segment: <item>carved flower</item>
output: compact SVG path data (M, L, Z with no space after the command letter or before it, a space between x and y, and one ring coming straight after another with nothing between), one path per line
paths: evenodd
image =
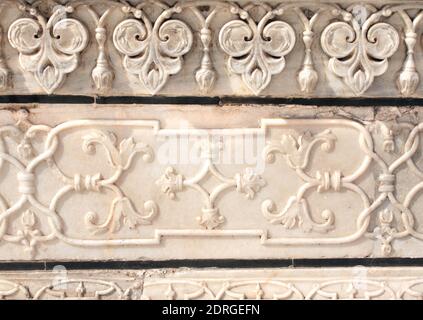
M301 91L308 94L309 93L313 92L317 84L318 80L318 74L313 68L305 66L299 73L298 76L298 82L300 86Z
M293 49L295 42L295 32L289 24L281 21L274 21L265 26L262 30L261 35L259 32L260 28L253 28L245 22L241 20L235 20L225 24L221 30L219 36L219 42L221 47L229 56L228 67L231 72L242 75L242 78L247 87L257 95L268 86L271 80L271 76L282 72L285 66L285 56Z
M419 75L415 70L405 69L400 74L397 83L400 91L402 95L407 96L409 96L413 94L416 90L419 84L420 78L419 80Z
M41 230L35 229L36 221L36 217L34 213L30 210L26 210L21 217L21 222L23 229L17 231L17 236L21 244L25 247L25 251L29 252L29 254L34 255L37 243L38 243L38 238L42 236Z
M199 86L201 91L205 93L210 91L214 85L216 78L216 73L214 70L207 68L201 68L196 71L195 78Z
M221 216L217 208L203 208L202 211L202 215L199 217L197 219L200 225L207 229L214 229L221 225L221 224L225 222L225 217Z
M183 188L183 181L184 179L182 175L178 174L174 168L173 167L169 167L167 168L166 168L165 172L156 182L157 185L161 187L161 191L168 196L172 200L176 198L176 194L182 190Z
M399 134L403 128L395 121L388 121L384 122L380 121L376 121L368 126L369 132L374 132L380 135L383 139L383 149L385 152L392 153L395 151L396 147L395 136Z
M237 174L235 177L237 191L240 193L245 193L247 199L253 199L255 195L260 189L266 185L265 180L260 175L256 174L252 168L247 168L243 174Z
M93 70L92 73L92 78L94 82L96 87L100 92L104 92L112 87L112 85L114 78L114 73L108 68L98 64Z
M397 230L391 226L393 221L394 215L392 211L393 210L385 209L379 213L379 226L375 228L373 232L373 236L381 241L381 247L382 253L386 256L390 255L392 251L392 247L391 243L394 239L397 232Z
M331 58L328 65L329 70L338 76L344 79L345 82L353 91L357 95L364 93L370 86L373 82L375 77L384 74L388 67L388 58L392 56L398 48L400 39L398 33L395 28L388 24L379 22L372 25L367 22L367 17L352 18L354 27L345 22L335 22L326 27L322 34L321 39L322 48ZM362 18L366 21L360 25Z
M15 21L9 28L8 36L10 44L20 52L19 59L21 66L25 71L32 72L38 82L47 93L51 93L60 86L64 79L65 75L75 70L78 65L78 55L86 46L88 42L88 33L82 23L74 19L66 18L66 13L72 9L69 7L57 6L54 12L47 22L34 10L30 13L36 16L37 20L29 18L22 18Z
M116 28L113 35L114 44L118 51L125 55L123 62L124 68L130 73L138 75L141 81L150 93L154 94L160 90L168 80L169 76L178 73L182 67L182 56L186 54L191 48L193 40L193 36L189 27L182 21L173 19L165 21L160 27L154 26L158 31L154 31L150 22L145 20L142 22L135 19L128 19L121 22Z

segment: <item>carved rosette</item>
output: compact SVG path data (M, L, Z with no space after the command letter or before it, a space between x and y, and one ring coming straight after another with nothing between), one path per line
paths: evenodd
M10 27L8 33L8 38L11 45L19 51L19 60L23 70L33 73L37 81L46 92L50 94L54 92L62 83L66 74L70 73L76 69L78 65L78 54L84 50L88 42L88 32L81 22L75 19L69 18L65 16L73 11L73 7L68 7L58 6L48 20L47 20L33 8L29 12L37 19L27 18L22 18L15 21Z

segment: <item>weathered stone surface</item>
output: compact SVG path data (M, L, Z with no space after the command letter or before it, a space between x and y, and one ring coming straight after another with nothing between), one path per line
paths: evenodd
M29 272L0 272L0 296L4 299L79 299L83 300L96 299L128 299L132 300L147 299L161 299L165 300L182 299L196 300L205 299L209 300L258 299L298 300L359 299L422 299L423 273L422 268L367 268L361 267L309 269L305 268L289 269L250 269L244 270L218 269L179 269L103 271L99 270L79 271L68 271L62 266L57 266L51 271Z
M370 1L358 4L352 1L269 1L250 6L249 1L149 1L141 4L119 1L20 1L3 1L0 26L3 33L0 62L0 86L7 94L14 94L127 95L212 95L296 97L379 97L411 96L422 97L420 80L422 48L420 38L423 3L419 1Z
M1 217L1 260L110 260L225 259L372 257L386 256L401 257L422 257L420 210L421 170L420 109L376 108L240 106L251 111L240 114L236 107L174 106L135 107L109 106L96 108L95 113L84 106L66 106L2 111L1 195L3 210Z
M250 5L249 1L200 0L192 1L5 0L0 3L0 213L0 263L38 261L95 261L118 260L151 261L179 259L312 259L383 257L423 257L422 146L423 114L417 99L405 100L400 97L421 98L423 1L299 1L292 2L271 0ZM205 269L90 271L18 272L0 273L0 298L56 298L163 299L206 298L213 299L268 298L316 299L321 298L422 298L422 268L347 268L331 269ZM165 105L148 96L188 97L184 101L197 103ZM57 98L70 103L12 103L24 95L50 102ZM372 98L392 98L401 106L395 107L372 105ZM347 98L357 98L367 106L333 105L348 102ZM76 103L76 94L93 103Z

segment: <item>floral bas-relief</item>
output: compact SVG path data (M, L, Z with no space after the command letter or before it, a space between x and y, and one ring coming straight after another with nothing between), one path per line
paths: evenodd
M404 267L400 269L391 267L354 267L352 268L285 268L232 270L228 269L201 269L119 270L110 271L98 270L73 271L61 270L0 273L0 298L7 300L13 299L30 300L196 300L243 300L247 299L262 300L410 300L419 300L422 296L423 281L421 268Z
M141 10L128 7L123 7L124 11L132 12L137 19L128 19L123 21L114 29L113 40L117 50L124 54L123 64L127 72L138 75L140 79L149 92L153 94L157 92L164 86L168 79L169 75L178 73L182 67L182 56L188 52L191 48L193 40L193 36L189 27L183 22L177 19L165 20L170 17L173 13L178 13L181 9L178 6L166 9L152 25L147 16Z
M242 239L252 246L264 247L280 256L278 249L293 250L298 246L313 248L318 245L328 255L333 247L341 244L348 250L354 250L357 242L362 241L371 246L375 256L402 256L408 254L397 245L423 239L417 214L422 183L417 180L423 177L418 161L422 126L400 121L371 121L365 126L355 121L336 119L263 119L259 128L227 129L222 131L225 137L232 138L254 134L247 144L259 146L257 164L231 164L231 174L219 160L229 144L209 142L200 144L200 163L183 167L163 163L162 138L189 133L197 137L205 131L196 129L161 129L157 120L70 120L52 127L30 124L27 112L17 112L15 125L3 125L0 130L0 168L5 180L0 182L0 238L2 244L13 247L20 245L24 255L13 250L2 252L24 259L42 259L49 248L75 247L88 253L94 248L109 247L112 256L134 246L159 257L168 251L166 244L177 239L185 243L197 238L200 249L205 238L209 247ZM10 195L11 185L16 185L17 198ZM46 173L50 174L50 183L44 184ZM410 182L404 186L404 173ZM72 202L74 195L83 200ZM88 204L87 200L95 202L94 208ZM195 212L194 207L200 207L200 215ZM233 252L227 252L224 256L233 257Z
M359 95L365 92L373 82L375 77L384 74L388 68L388 60L398 49L400 37L397 30L387 23L381 22L375 22L382 16L388 16L393 13L388 9L384 10L378 12L375 8L368 6L364 7L351 7L349 11L339 10L338 14L342 15L344 21L351 22L335 22L326 27L322 34L321 38L322 48L331 58L328 65L329 70L344 79L345 83L353 90L355 94Z
M392 96L423 97L420 80L420 64L416 60L422 49L419 34L423 17L423 4L419 1L408 3L390 1L384 4L348 1L332 2L288 1L249 3L245 1L201 0L176 3L165 1L130 2L121 0L83 3L77 0L36 2L9 0L1 6L1 14L10 17L0 24L0 89L8 94L20 94L24 91L32 94L49 93L93 95L98 94L109 96L136 95L193 95L192 90L200 90L199 94L215 96L238 96L261 95L276 97L319 97ZM1 41L2 33L7 33L9 42Z
M405 258L415 265L423 255L423 177L422 156L423 114L418 104L423 95L421 76L423 1L306 1L195 0L191 1L149 0L2 0L0 4L0 188L0 263L44 265L44 271L0 271L0 299L127 300L207 300L247 299L264 300L423 299L423 267L388 267L386 261ZM166 265L166 261L212 261L216 259L236 261L291 260L290 268L209 268L66 270L75 263L100 263L104 261L139 261ZM373 267L299 267L310 260L357 259ZM335 97L343 99L345 105L332 105Z
M248 87L257 95L265 88L269 85L272 75L280 73L285 68L285 56L293 49L295 42L295 33L292 27L284 21L275 21L267 23L269 19L280 14L277 10L270 12L264 16L260 22L256 24L249 15L247 11L234 7L231 12L239 14L242 20L237 20L231 21L224 25L219 34L219 43L223 50L229 55L228 66L229 70L237 74L241 74L243 80Z
M251 168L246 168L244 173L237 173L234 178L224 177L213 162L214 155L212 151L213 146L206 144L201 150L204 161L197 175L191 178L187 178L177 173L174 168L168 167L165 172L156 183L161 188L162 192L168 195L171 199L175 199L177 193L183 191L185 187L194 189L199 192L204 199L204 205L202 209L202 215L197 218L198 223L206 229L214 229L225 222L225 218L219 213L219 209L215 206L215 202L221 193L230 188L236 188L236 191L245 195L247 199L253 199L256 193L260 191L266 184L263 178L259 175ZM201 181L210 176L214 176L221 184L217 186L210 193L201 185Z
M84 50L88 43L88 32L81 22L75 19L67 18L66 15L74 10L71 6L63 7L58 6L47 21L35 8L22 7L37 19L27 18L22 18L17 20L9 27L8 38L11 45L19 51L19 60L22 68L26 71L32 72L38 82L46 92L50 94L56 90L62 83L66 74L70 73L76 69L78 65L78 55Z

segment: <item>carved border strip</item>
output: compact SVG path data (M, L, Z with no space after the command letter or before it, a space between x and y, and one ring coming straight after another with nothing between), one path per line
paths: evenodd
M417 2L408 4L394 3L377 8L371 4L359 5L347 5L327 3L300 2L296 4L285 2L274 4L243 5L228 1L185 1L171 5L158 1L143 1L133 5L125 1L103 1L103 10L96 9L96 2L67 1L65 5L57 5L53 0L49 0L50 13L37 4L8 0L6 6L18 6L25 16L2 28L6 31L10 45L18 51L21 69L31 73L46 93L51 94L64 83L66 75L74 71L89 41L89 33L82 21L70 16L81 6L87 9L95 23L95 39L98 49L97 61L92 73L92 79L98 93L106 93L113 88L114 72L109 61L107 46L107 40L111 37L115 48L121 53L123 67L127 73L136 75L144 88L152 94L159 93L171 76L180 72L183 67L183 58L192 48L195 35L189 25L177 16L182 12L192 13L202 26L198 36L203 52L200 65L193 77L203 93L212 92L217 75L210 52L214 33L218 34L218 48L226 54L228 73L240 76L245 85L253 94L258 95L270 84L272 76L282 73L297 40L293 27L282 19L288 15L296 17L302 26L302 40L304 47L302 68L298 71L297 80L301 94L313 94L319 79L312 60L325 55L329 58L327 69L336 76L343 79L350 95L363 96L372 84L375 78L387 73L389 59L397 52L402 37L406 48L406 57L401 71L397 77L398 93L409 97L419 92L420 75L416 67L415 56L417 46L421 46L420 29L423 16L423 4ZM211 24L221 10L229 10L235 19L225 23L220 30L212 30ZM0 88L6 91L10 83L10 71L5 60L0 56ZM128 16L112 30L106 30L106 22L114 10L121 10ZM322 19L332 21L332 16L338 20L326 25L321 34L315 34L314 25ZM391 25L388 18L395 16L403 22L402 31ZM147 7L153 7L161 11L157 18L149 17ZM313 42L319 40L321 51L312 50ZM253 12L258 8L264 12L258 17Z
M346 299L403 299L410 300L423 298L423 268L391 268L372 268L356 267L344 269L337 268L285 269L245 269L241 270L219 269L180 269L99 271L101 270L68 271L62 266L57 266L54 270L38 272L0 272L0 298L5 299L34 299L38 300L59 299L94 300L108 299L143 300L153 299L184 300L206 299L210 300L265 299L287 300Z

